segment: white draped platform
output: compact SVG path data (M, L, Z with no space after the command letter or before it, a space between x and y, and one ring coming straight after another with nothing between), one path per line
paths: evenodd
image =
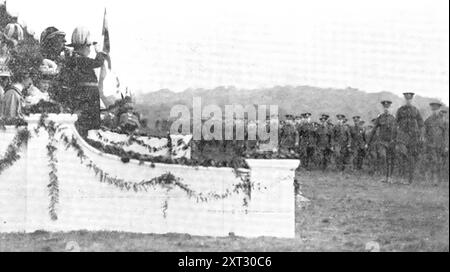
M27 145L20 151L21 159L0 174L0 232L32 232L38 230L52 231L99 230L144 233L188 233L192 235L215 236L226 236L232 233L238 236L252 237L269 236L291 238L295 237L295 205L294 184L295 170L299 164L299 160L266 160L248 159L250 179L254 186L251 192L251 198L242 193L235 194L223 199L200 202L188 197L186 193L177 188L171 189L156 187L147 191L126 191L109 184L101 183L92 170L81 164L74 150L68 149L60 142L56 151L59 186L59 202L55 205L58 219L53 221L49 215L49 172L47 152L48 136L44 128L36 135L34 129L38 126L39 114L27 118L29 131L33 134ZM220 194L242 182L232 168L198 167L157 163L153 165L132 160L128 163L124 163L116 156L103 153L90 146L80 138L74 127L76 116L66 115L50 115L48 119L66 128L64 132L70 137L75 136L88 158L100 168L112 176L133 182L139 182L170 172L195 191L206 193L212 192ZM0 159L18 130L13 127L0 130Z

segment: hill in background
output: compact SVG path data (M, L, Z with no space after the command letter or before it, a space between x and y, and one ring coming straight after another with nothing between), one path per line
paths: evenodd
M201 97L202 107L209 104L214 104L220 106L224 112L224 106L233 104L248 105L279 105L279 117L288 114L298 114L311 111L313 120L318 120L320 114L326 113L334 117L338 113L343 113L348 117L359 115L367 122L376 117L382 112L380 101L385 99L393 101L393 112L404 103L402 98L390 92L369 93L356 89L351 88L341 89L321 88L306 86L277 86L272 88L251 90L238 89L234 87L218 87L214 89L188 89L183 92L175 92L165 89L135 96L136 108L143 116L149 120L148 124L151 129L157 120L165 120L169 118L171 109L174 105L181 104L192 108L193 97ZM429 103L438 99L416 96L414 102L425 118L430 115Z

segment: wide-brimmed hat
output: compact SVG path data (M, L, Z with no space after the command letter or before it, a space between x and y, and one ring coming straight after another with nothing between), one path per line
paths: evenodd
M5 26L3 33L4 38L16 44L24 39L24 32L21 26L17 23L10 23Z
M52 27L48 27L41 33L40 40L40 44L43 45L45 44L52 39L57 36L61 36L65 37L66 35L66 33L62 31L61 31L55 27L51 26Z
M90 30L85 27L82 26L75 28L72 34L71 41L71 43L67 46L71 47L88 46L94 44L93 40L91 39L91 35Z

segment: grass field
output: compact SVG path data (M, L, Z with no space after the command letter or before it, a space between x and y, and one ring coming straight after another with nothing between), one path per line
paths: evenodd
M281 239L265 237L250 239L238 237L227 237L221 238L192 236L184 234L148 235L112 232L90 232L84 231L65 233L56 233L38 232L30 234L0 234L0 251L64 251L69 241L76 241L80 246L80 251L364 251L367 242L374 241L378 243L381 251L449 251L449 191L448 182L436 186L420 181L412 185L386 184L379 182L380 178L361 175L312 172L300 171L297 176L301 183L301 189L305 197L311 200L308 205L298 206L296 213L296 225L297 237L293 239Z

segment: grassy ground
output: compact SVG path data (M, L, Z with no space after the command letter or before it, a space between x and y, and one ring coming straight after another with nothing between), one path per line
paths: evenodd
M64 251L69 241L76 241L82 251L364 251L367 242L374 241L380 245L381 251L449 251L449 191L448 182L435 186L422 181L409 186L379 183L379 178L343 174L300 171L297 177L301 181L303 194L311 200L308 205L299 206L296 212L296 222L297 237L293 239L282 239L263 237L255 239L247 239L239 237L216 238L212 237L199 237L182 234L150 235L110 232L85 232L56 233L38 232L31 234L0 234L0 251Z

